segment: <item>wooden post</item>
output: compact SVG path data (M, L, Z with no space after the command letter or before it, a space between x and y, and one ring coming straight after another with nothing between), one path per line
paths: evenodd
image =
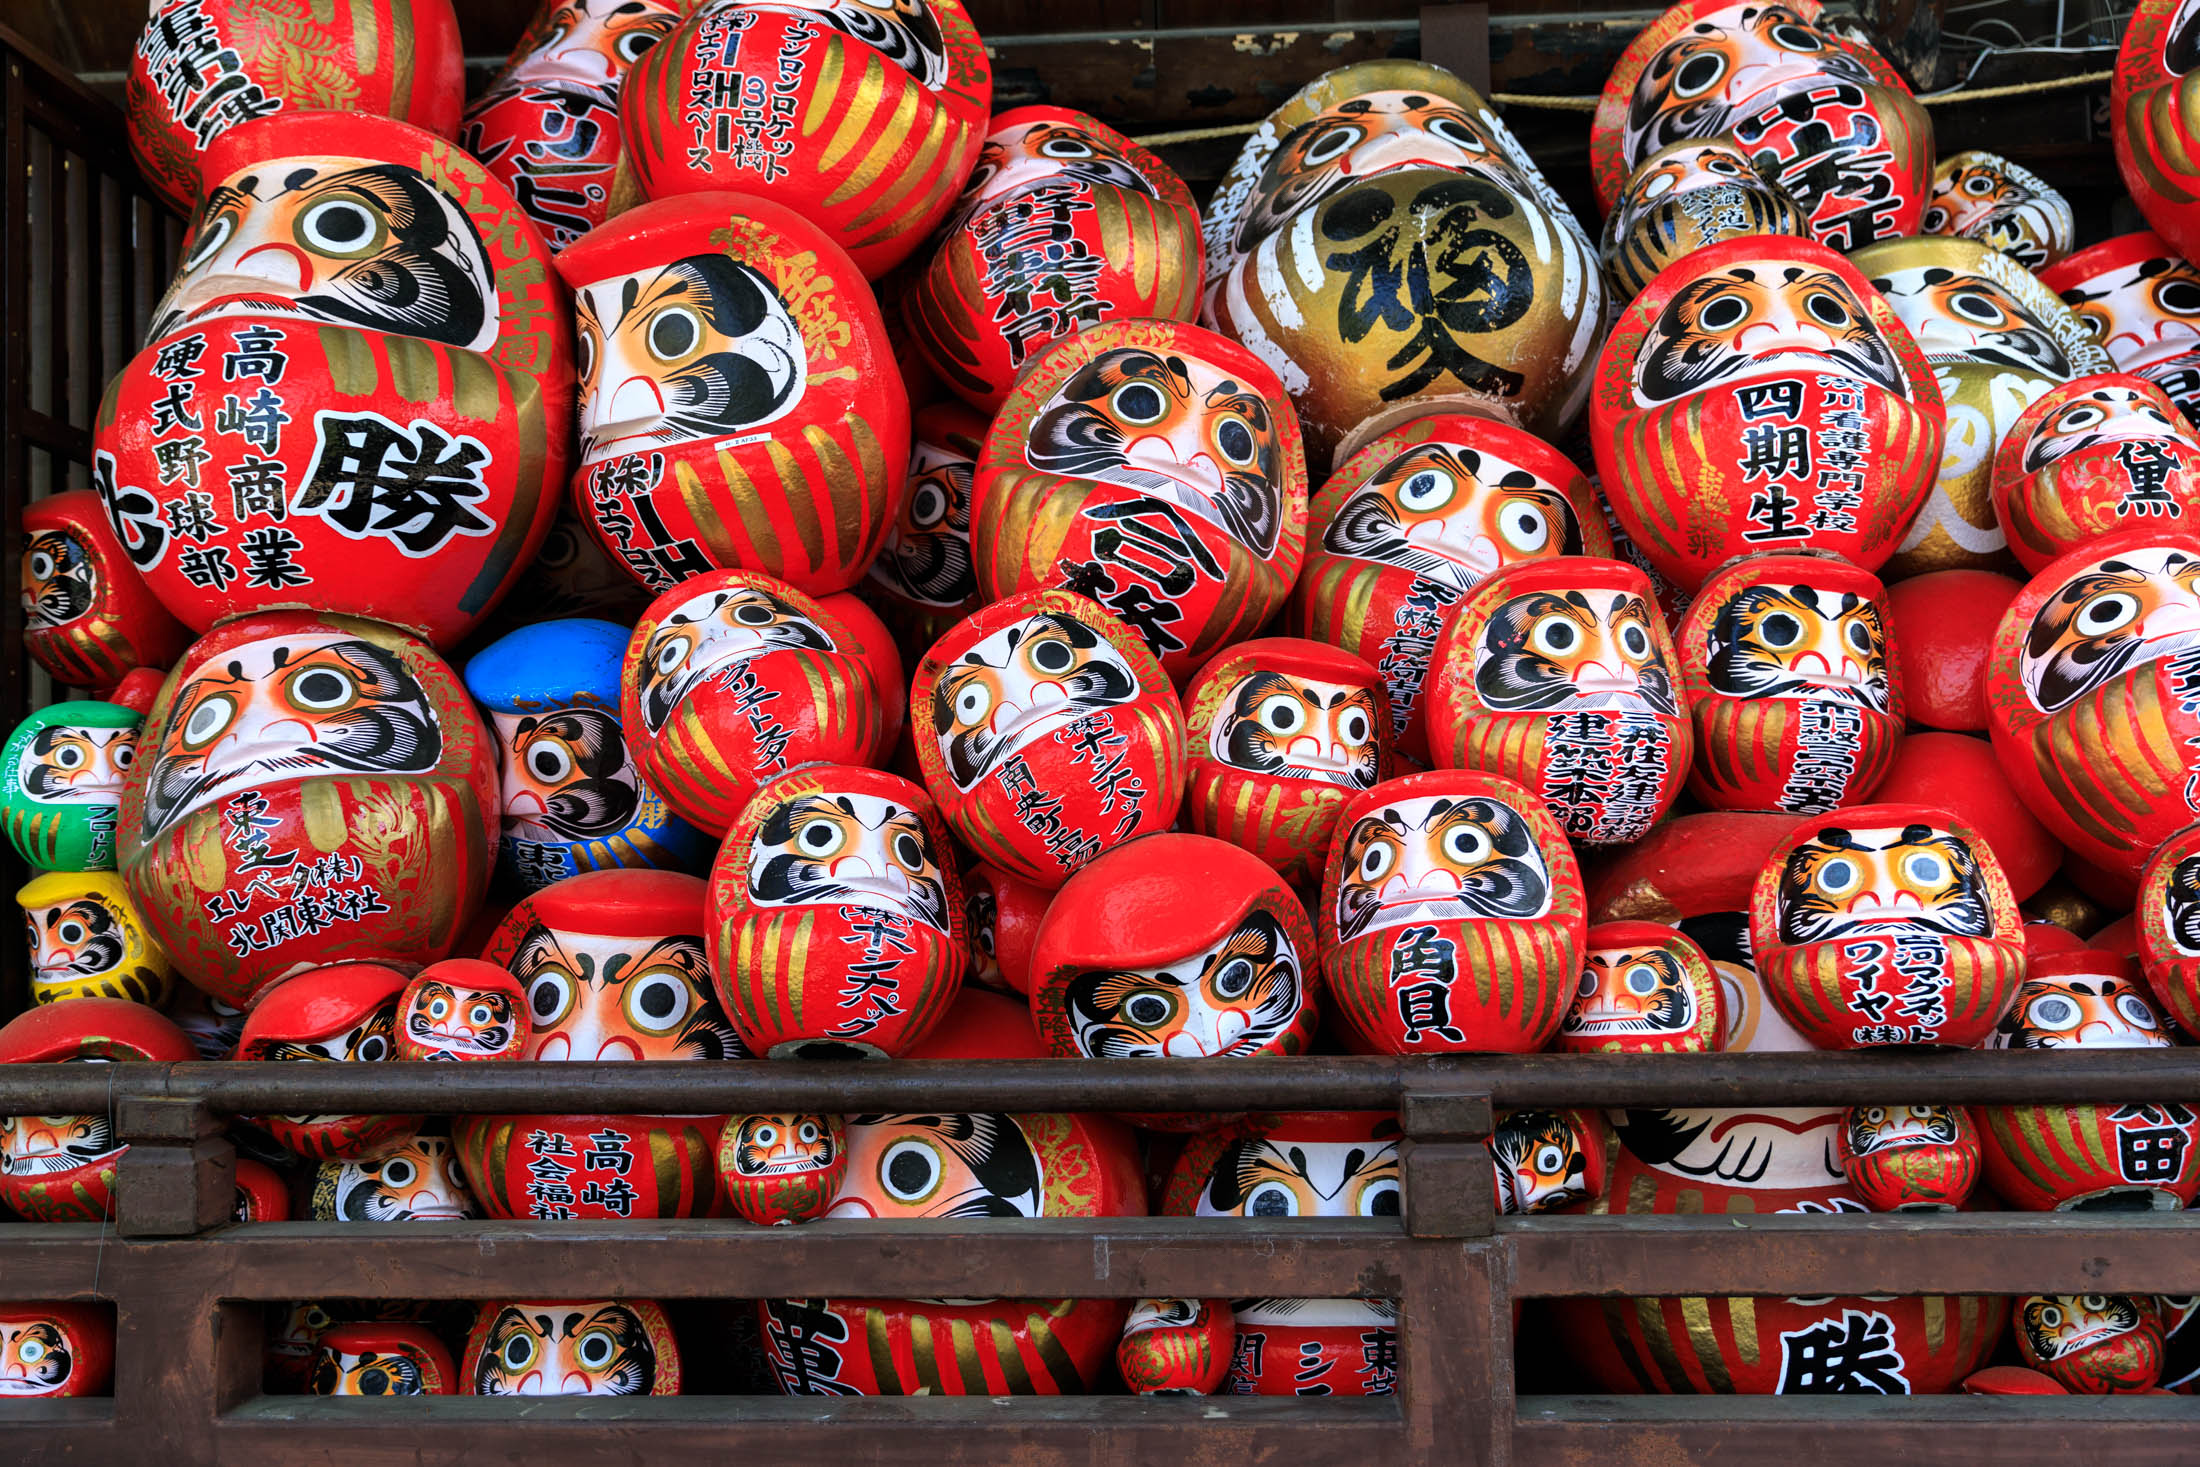
M1489 32L1489 5L1478 3L1427 4L1420 8L1422 60L1452 71L1486 99L1492 89Z
M129 1148L119 1164L117 1180L117 1230L123 1237L178 1237L194 1235L231 1219L235 1207L234 1152L212 1110L201 1101L124 1095L120 1101L119 1132Z
M1494 1233L1494 1170L1487 1141L1494 1128L1494 1114L1489 1094L1409 1088L1401 1098L1400 1115L1406 1138L1401 1151L1402 1188L1407 1232L1417 1238L1483 1238Z

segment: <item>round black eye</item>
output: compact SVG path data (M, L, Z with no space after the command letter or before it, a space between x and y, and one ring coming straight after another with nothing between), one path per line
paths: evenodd
M356 249L374 235L377 226L366 207L355 200L339 198L317 204L307 209L299 221L298 238L310 248L331 253L340 253Z
M2159 1027L2155 1015L2145 1002L2136 995L2127 993L2118 996L2115 1003L2116 1010L2127 1022L2138 1028L2151 1031Z
M84 940L88 935L88 929L80 923L66 922L59 929L58 934L64 943L74 945Z
M1858 621L1850 624L1847 630L1846 638L1851 647L1860 654L1869 654L1873 649L1873 641L1870 629L1865 623Z
M904 832L897 836L894 843L894 851L896 858L905 869L912 871L920 871L925 863L925 854L922 844L914 835Z
M1981 325L2002 325L2007 317L1991 297L1976 291L1959 291L1948 298L1951 311L1965 319Z
M2119 630L2138 619L2143 608L2137 597L2121 592L2110 592L2092 598L2080 610L2075 620L2078 630L2088 636L2097 636Z
M2200 314L2200 283L2186 278L2175 278L2163 283L2156 292L2157 303L2165 310L2177 315Z
M2075 1001L2060 995L2051 995L2034 1001L2025 1018L2032 1026L2054 1032L2063 1032L2076 1027L2082 1016L2082 1010Z
M1244 958L1235 958L1223 966L1213 982L1217 993L1227 999L1238 999L1248 993L1254 982L1256 971L1252 963Z
M739 603L733 610L732 619L743 626L759 627L771 624L775 618L774 610L770 606L753 601Z
M1579 631L1571 621L1562 616L1550 616L1538 623L1531 632L1530 645L1534 650L1551 655L1566 655L1576 649L1581 640Z
M1304 155L1306 164L1313 166L1321 166L1336 160L1358 144L1364 135L1362 128L1347 125L1331 129L1309 146Z
M1699 322L1703 329L1716 332L1725 332L1741 325L1752 314L1747 300L1737 295L1720 295L1705 303L1699 313Z
M1630 969L1626 976L1626 986L1630 992L1639 996L1646 996L1655 991L1657 984L1657 976L1654 970L1647 966L1639 965Z
M572 978L561 972L546 972L532 980L528 989L529 1008L537 1025L547 1025L561 1018L571 1005L574 989Z
M939 1183L940 1171L938 1158L929 1147L920 1141L910 1140L898 1143L889 1149L880 1172L890 1195L903 1202L917 1201L930 1194Z
M807 855L815 857L830 855L838 851L845 843L845 832L832 820L818 819L806 823L796 835L796 845Z
M600 1369L609 1364L616 1351L616 1340L608 1331L597 1330L584 1334L576 1350L576 1356L585 1367L594 1370Z
M1962 185L1963 191L1975 197L1986 197L1995 190L1995 181L1986 175L1973 175L1966 178Z
M1927 210L1921 221L1921 228L1925 234L1940 234L1949 227L1951 215L1943 208L1937 206Z
M1134 995L1124 1006L1124 1015L1133 1023L1145 1028L1164 1022L1172 1015L1174 1006L1163 996L1146 993Z
M911 524L920 529L931 529L945 520L948 508L948 498L936 485L928 482L919 485L912 496L910 508Z
M1254 457L1255 445L1253 435L1245 424L1233 418L1222 424L1217 436L1219 446L1224 455L1231 463L1241 465L1250 461Z
M1258 1217L1284 1217L1297 1215L1298 1203L1295 1194L1288 1188L1278 1183L1264 1183L1254 1188L1248 1197L1244 1209L1246 1215Z
M631 64L647 53L659 38L654 31L633 31L619 38L614 47L615 53L620 60Z
M1470 127L1460 119L1441 115L1429 123L1427 129L1431 134L1466 151L1481 153L1486 151L1482 141Z
M2105 420L2107 415L2104 409L2098 406L2086 404L2071 409L2063 414L2058 423L2058 431L2069 432L2081 431L2096 425Z
M81 748L74 745L66 745L56 751L55 762L64 769L74 769L83 764L85 756Z
M235 229L235 215L225 214L209 222L202 230L189 258L185 263L185 269L194 269L213 257L229 240Z
M381 1367L370 1367L362 1372L359 1378L359 1393L366 1396L381 1396L391 1393L392 1379Z
M379 1062L388 1057L388 1042L382 1035L370 1035L360 1043L353 1057L356 1062Z
M562 780L572 772L573 762L569 754L563 747L553 744L539 745L530 752L528 762L532 771L540 782L550 783Z
M1769 33L1770 38L1778 45L1787 50L1802 52L1817 52L1824 49L1824 43L1817 33L1798 25L1784 24L1773 27Z
M1628 623L1621 628L1618 639L1624 654L1634 658L1646 658L1651 650L1651 639L1646 629L1637 623Z
M134 762L134 744L127 739L117 742L111 755L112 761L117 768L128 769Z
M1256 713L1258 721L1273 733L1287 735L1297 730L1303 724L1303 716L1298 700L1288 695L1276 695L1263 701Z
M1147 426L1159 421L1166 413L1166 401L1159 389L1144 383L1132 383L1118 389L1114 395L1112 402L1117 414L1126 421L1138 426Z
M1398 1216L1401 1209L1401 1194L1397 1183L1385 1180L1374 1185L1361 1194L1360 1211L1362 1216Z
M700 324L692 312L681 306L660 312L649 328L648 342L651 352L661 360L671 361L682 357L692 350L700 339Z
M1802 639L1803 629L1800 620L1790 614L1776 613L1767 617L1759 624L1760 636L1768 646L1783 649L1797 645Z
M1049 140L1038 149L1042 156L1060 159L1080 159L1094 156L1094 149L1079 139L1066 137Z
M1073 650L1066 642L1055 638L1047 638L1034 643L1029 654L1033 664L1044 672L1058 674L1066 671L1074 665L1075 657Z
M535 1344L533 1338L527 1335L516 1335L509 1338L500 1353L503 1364L507 1370L516 1371L525 1369L535 1357Z
M44 552L37 552L30 557L30 573L33 578L42 580L49 578L55 573L57 566L52 557Z
M630 1015L638 1027L650 1033L663 1033L687 1013L690 991L679 979L659 973L639 980L630 999Z
M1348 744L1362 744L1368 741L1371 733L1370 721L1364 711L1357 709L1350 709L1339 719L1339 732Z
M332 671L313 670L294 680L290 686L292 697L301 706L312 711L323 711L340 706L350 698L353 692L353 685L348 679Z
M596 343L592 332L584 331L578 334L576 345L576 359L578 376L583 383L589 382L594 376L596 364Z
M1807 299L1806 308L1811 316L1823 325L1833 328L1844 328L1851 323L1852 315L1847 306L1837 298L1823 293L1813 293Z
M1691 100L1706 93L1722 79L1726 72L1727 61L1724 55L1715 52L1697 54L1684 62L1674 76L1673 93L1684 100Z
M387 1163L382 1167L381 1178L386 1185L397 1187L403 1187L411 1184L416 1175L416 1170L412 1163L398 1158Z

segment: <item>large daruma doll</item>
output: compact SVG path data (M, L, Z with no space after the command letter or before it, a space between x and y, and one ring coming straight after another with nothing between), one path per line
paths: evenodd
M970 963L963 898L946 832L924 788L898 776L867 768L810 764L766 783L729 831L712 874L706 917L714 981L731 1019L749 1049L772 1058L890 1057L921 1041L954 1002Z
M1305 545L1307 470L1297 422L1274 371L1244 347L1196 327L1173 321L1107 322L1055 343L1033 360L993 420L976 472L971 538L978 584L992 598L1049 585L1090 597L1135 628L1173 678L1186 679L1213 651L1258 629L1279 609L1298 571Z
M764 571L815 595L845 589L861 577L900 506L909 466L909 411L876 302L854 263L821 229L778 203L742 194L712 192L638 206L592 231L556 257L556 267L574 293L580 384L580 452L572 489L577 513L604 549L654 594L716 567Z
M1340 817L1330 849L1319 917L1324 978L1353 1047L1388 1053L1533 1052L1556 1034L1582 971L1587 905L1573 851L1539 798L1509 779L1461 771L1436 771L1392 780L1354 797Z
M1883 584L1869 573L1831 558L1779 555L1748 558L1711 577L1694 600L1676 635L1697 742L1689 790L1707 805L1723 809L1818 813L1868 798L1892 768L1905 728L1900 668L1892 645Z
M2025 972L2025 947L2008 879L1985 839L1944 811L1908 805L1855 806L1801 825L1760 873L1752 894L1751 941L1764 991L1790 1024L1822 1050L1917 1044L1965 1048L1981 1045L2007 1009Z
M2125 30L2113 77L2110 101L2110 129L2122 181L2152 229L2188 258L2200 252L2200 164L2195 161L2196 143L2200 143L2200 82L2191 75L2200 68L2200 37L2195 34L2193 8L2186 0L2140 0Z
M1661 574L1692 592L1727 560L1768 550L1828 552L1870 571L1887 561L1936 480L1946 410L1931 368L1893 311L1855 266L1825 246L1779 235L1736 239L1697 252L1662 271L1627 309L1605 345L1590 402L1591 433L1602 484L1621 526Z
M1693 739L1674 649L1648 577L1622 561L1568 558L1505 568L1481 582L1452 619L1434 653L1427 716L1431 753L1438 766L1504 775L1536 793L1570 839L1590 845L1624 843L1644 835L1678 797L1691 762Z
M920 660L910 693L918 765L951 830L983 861L1051 890L1107 849L1140 834L1170 828L1182 800L1185 776L1185 727L1181 705L1160 664L1131 629L1090 601L1065 592L1041 589L997 601L952 627Z
M197 632L244 611L297 607L376 617L451 648L493 608L547 535L564 481L571 410L571 332L546 248L509 194L457 145L401 122L344 112L287 112L225 132L207 154L209 184L184 243L180 271L155 310L144 348L110 383L98 415L92 478L128 557L169 610Z
M792 0L782 5L712 0L692 7L684 23L633 67L620 98L629 156L643 190L654 199L735 185L753 189L810 220L875 279L909 255L945 217L976 158L991 110L992 78L987 53L959 0Z
M2005 774L2027 808L2075 855L2129 884L2161 842L2195 819L2193 775L2200 770L2200 710L2191 686L2200 669L2200 536L2178 531L2136 530L2090 542L2052 562L2008 605L1996 632L1985 678L1990 732Z
M248 1008L266 987L299 968L357 957L420 965L448 955L474 917L494 861L499 805L495 744L453 670L426 644L382 624L353 617L277 612L234 618L193 644L152 709L118 812L119 867L141 915L187 979L214 998Z

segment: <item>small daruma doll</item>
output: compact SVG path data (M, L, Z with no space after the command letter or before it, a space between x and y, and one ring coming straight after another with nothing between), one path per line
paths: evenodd
M1051 341L1110 319L1191 319L1197 311L1202 278L1200 225L1196 203L1182 181L1153 154L1087 114L1049 105L1017 108L994 117L974 169L927 267L915 277L903 302L908 334L931 373L960 397L988 414L998 411L1021 366Z
M1577 992L1552 1043L1553 1050L1566 1053L1701 1053L1723 1048L1726 1004L1723 989L1703 949L1679 929L1654 922L1630 920L1595 924L1585 933L1586 960Z
M1319 918L1324 978L1353 1048L1385 1053L1534 1052L1558 1031L1583 967L1586 901L1573 852L1540 800L1509 779L1460 771L1437 771L1391 780L1352 798L1338 821L1328 857Z
M1986 673L1987 708L1993 745L2011 785L2035 817L2076 856L2126 883L2134 882L2155 848L2195 818L2192 777L2200 766L2200 719L2185 688L2200 660L2200 536L2176 530L2134 530L2091 542L2062 556L2042 570L2006 608L1996 631Z
M1748 558L1714 575L1695 598L1675 634L1697 749L1688 788L1701 802L1714 808L1817 814L1866 799L1888 775L1905 730L1903 691L1881 582L1869 573L1831 558L1779 555Z
M0 817L4 817L9 841L28 865L44 871L113 871L116 862L115 829L122 789L135 756L143 713L108 701L71 701L53 704L30 715L0 747Z
M580 455L573 488L575 507L603 548L654 594L715 567L760 570L816 595L844 589L860 579L903 500L909 463L909 413L877 304L851 260L816 227L778 204L741 194L710 193L641 205L599 227L557 256L556 267L574 293L580 382Z
M2200 1187L2200 1120L2186 1104L2137 1102L2120 1104L1983 1107L1979 1111L1986 1179L2003 1201L2020 1210L2179 1210L2189 1206ZM2167 1049L2174 1043L2143 991L2134 961L2096 949L2039 957L1995 1035L1995 1046L2014 1050Z
M1177 1158L1163 1192L1162 1211L1171 1216L1249 1218L1271 1227L1286 1219L1397 1218L1402 1211L1401 1132L1395 1116L1382 1113L1290 1113L1252 1117L1194 1138ZM1395 1389L1396 1300L1387 1298L1301 1299L1254 1298L1234 1300L1236 1338L1225 1393L1249 1395L1294 1395L1310 1380L1319 1380L1333 1396L1390 1395Z
M312 1215L316 1221L377 1222L466 1220L482 1215L461 1173L450 1139L439 1136L416 1136L392 1150L365 1161L324 1161L316 1174L311 1201Z
M1206 836L1163 833L1112 850L1069 879L1048 909L1032 952L1030 996L1033 1022L1052 1053L1064 1058L1187 1059L1300 1054L1310 1046L1318 1022L1315 937L1300 901L1272 868L1240 848ZM1208 1122L1205 1115L1171 1118L1165 1129L1193 1129ZM1139 1124L1162 1125L1163 1118L1145 1117Z
M1308 469L1296 422L1273 369L1242 345L1175 321L1115 321L1066 337L1035 357L993 419L976 471L972 542L979 588L995 598L1050 585L1092 598L1133 626L1173 678L1187 679L1217 648L1255 632L1281 607L1304 558Z
M621 95L621 111L631 161L642 188L652 199L732 186L749 188L801 216L874 279L886 273L924 242L949 211L979 152L992 102L989 56L959 0L796 0L778 5L719 0L690 8L683 24L635 66Z
M848 1163L845 1123L839 1115L757 1114L730 1117L722 1134L717 1157L718 1177L733 1210L747 1221L766 1226L804 1222L823 1216L837 1193Z
M1420 709L1433 646L1468 591L1501 566L1565 556L1612 556L1613 546L1595 488L1565 456L1525 431L1479 414L1441 413L1412 420L1370 439L1340 464L1311 503L1306 564L1283 615L1286 629L1353 653L1378 668L1388 691L1392 739L1399 751L1425 758L1426 732Z
M1881 805L1848 808L1798 826L1760 873L1752 895L1751 944L1766 995L1786 1020L1819 1049L1849 1049L1897 1044L1976 1048L1992 1033L2026 974L2020 917L2004 871L1984 839L1944 811L1917 806Z
M499 803L495 745L455 674L428 645L384 625L358 618L285 611L238 617L195 643L154 704L120 809L119 868L148 927L190 981L213 997L247 1008L268 985L301 968L359 954L414 965L447 956L471 922L489 878Z
M1202 1395L1215 1393L1228 1379L1235 1348L1236 1327L1231 1301L1224 1299L1141 1299L1133 1306L1117 1349L1117 1366L1126 1386L1139 1396Z
M1589 845L1626 843L1644 835L1677 799L1691 763L1693 738L1671 638L1644 572L1623 561L1567 558L1505 568L1482 581L1451 620L1433 654L1427 714L1430 751L1438 766L1502 775L1537 793L1568 838Z
M1489 1143L1494 1169L1493 1210L1499 1215L1534 1215L1561 1210L1600 1195L1604 1188L1606 1157L1602 1122L1580 1111L1531 1109L1514 1111L1499 1118Z
M805 765L764 785L729 832L712 875L707 913L713 981L747 1048L772 1058L891 1057L920 1042L954 1003L970 963L962 895L945 829L923 787L883 771L838 765Z
M649 1300L599 1300L591 1301L490 1301L480 1305L467 1340L459 1393L481 1396L626 1396L679 1394L681 1371L678 1347L661 1305Z
M2200 1035L2200 824L2172 836L2153 857L2142 878L2136 908L2145 980L2157 1003L2187 1035Z
M1837 1137L1843 1167L1856 1194L1876 1212L1938 1212L1959 1210L1981 1175L1981 1144L1978 1128L1964 1107L1929 1105L1878 1105L1848 1109Z
M1380 674L1361 658L1322 643L1292 638L1266 638L1237 644L1216 655L1190 684L1186 697L1190 778L1184 817L1190 830L1232 842L1262 859L1289 882L1314 883L1338 814L1351 794L1370 788L1393 774L1389 699Z
M948 630L918 663L910 695L917 763L947 825L980 860L1050 890L1106 850L1138 835L1168 829L1176 817L1185 783L1185 725L1180 703L1160 664L1133 630L1094 603L1066 592L1040 589L997 601Z
M889 690L880 686L875 648L858 628L804 593L759 572L719 571L695 577L655 600L643 615L627 645L620 676L620 720L642 777L681 817L712 836L722 836L760 786L793 767L812 762L867 764L880 755L891 732L884 711Z
M236 1056L243 1061L385 1062L394 1059L393 1041L398 1001L408 982L403 973L379 963L341 963L297 974L263 996L248 1014ZM284 1149L313 1161L352 1161L375 1158L404 1144L420 1129L423 1117L416 1115L263 1116L254 1118Z
M120 878L109 872L48 872L30 881L16 893L29 927L31 965L30 988L32 1003L48 1003L93 996L128 1000L158 1007L169 999L174 971L168 956L148 935Z
M209 179L174 282L155 309L145 348L110 384L98 417L92 478L123 546L155 595L196 632L241 613L301 606L387 621L449 649L478 624L515 580L548 531L565 478L571 397L570 329L543 244L511 196L457 145L400 122L348 112L285 111L227 132L207 153Z
M106 690L137 666L166 671L191 636L146 585L116 534L98 494L89 489L67 490L33 501L21 511L23 546L19 585L24 647L58 684Z
M343 1324L321 1332L307 1389L315 1396L391 1397L456 1394L457 1380L447 1348L429 1327L393 1322Z
M98 1222L109 1214L118 1162L127 1148L119 1142L112 1117L103 1115L0 1116L0 1203L24 1219L41 1222ZM127 1000L90 997L34 1007L0 1027L0 1064L186 1062L196 1058L190 1039L154 1009Z
M1729 139L1689 138L1661 148L1636 164L1605 221L1601 251L1614 280L1631 299L1671 262L1708 245L1741 235L1805 234L1804 214L1791 194L1758 173L1747 152Z
M906 498L861 586L861 594L894 629L897 640L912 659L957 621L986 603L978 588L971 548L971 521L976 463L988 428L989 418L960 402L940 402L915 409L912 419L912 453Z
M2134 1394L2152 1391L2161 1375L2167 1354L2156 1302L2151 1296L2107 1295L2049 1295L2026 1297L2017 1306L2015 1325L2021 1353L2027 1364L2044 1373L2073 1394Z
M2029 573L2036 574L2061 555L2106 536L2156 523L2189 525L2200 519L2200 437L2160 387L2142 378L2121 373L2081 377L2048 390L2013 426L1996 454L1991 485L1994 508L2012 552Z
M631 638L628 629L607 622L574 618L521 627L478 652L463 669L467 687L487 715L503 753L501 868L524 890L534 890L584 870L632 867L686 869L700 864L706 853L704 836L678 817L643 779L619 715L622 662Z
M112 1315L105 1306L63 1303L6 1303L0 1303L0 1402L104 1395L111 1384L114 1328Z
M631 65L680 23L680 7L657 0L545 0L505 64L468 109L458 139L511 192L552 250L561 250L609 216L624 148L618 96Z
M1939 159L1919 233L1974 239L2006 255L2033 272L2044 270L2068 254L2075 240L2075 215L2069 200L2030 171L1992 152L1969 150Z
M1932 370L1892 309L1855 266L1829 248L1803 240L1768 236L1733 240L1701 250L1665 269L1629 306L1604 347L1589 404L1599 479L1621 526L1661 574L1691 593L1725 562L1746 553L1805 550L1836 555L1869 571L1886 562L1937 479L1946 410Z
M516 977L498 965L474 959L455 958L429 965L409 981L401 998L392 1040L397 1059L419 1061L477 1061L521 1058L533 1033L526 992Z

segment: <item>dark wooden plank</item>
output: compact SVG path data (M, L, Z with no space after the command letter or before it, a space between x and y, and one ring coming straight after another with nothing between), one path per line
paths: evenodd
M1499 1234L1512 1247L1512 1292L1519 1297L1546 1296L1720 1294L1770 1295L2091 1292L2187 1294L2200 1292L2200 1236L2188 1214L1966 1213L1932 1216L1885 1214L1657 1217L1553 1217L1500 1219Z

